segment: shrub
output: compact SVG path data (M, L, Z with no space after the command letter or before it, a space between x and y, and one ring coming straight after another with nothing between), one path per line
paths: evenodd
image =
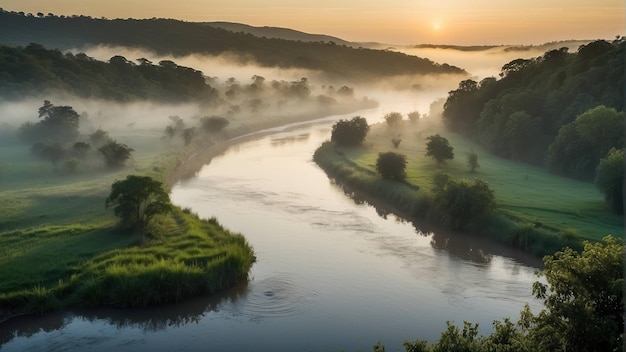
M385 153L379 153L376 164L376 169L381 176L386 179L396 180L400 181L406 179L406 174L405 170L406 166L406 156L404 155L392 152L387 152Z
M475 219L491 212L495 209L495 198L493 190L489 188L488 182L476 178L473 183L466 179L456 180L449 179L443 186L435 189L434 202L434 210L442 222L453 229L466 229L471 223ZM437 182L442 183L441 178L438 173L435 177Z
M331 141L338 145L345 146L353 146L360 145L364 140L370 128L365 118L357 116L348 121L343 119L334 124L332 128Z

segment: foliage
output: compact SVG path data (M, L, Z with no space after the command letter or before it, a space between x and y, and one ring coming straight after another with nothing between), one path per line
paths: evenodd
M607 235L600 243L584 242L584 250L580 253L568 248L544 258L545 269L543 271L547 284L536 282L533 286L533 292L536 297L544 300L546 309L533 318L530 338L536 346L544 350L583 351L621 351L624 329L623 312L624 308L623 295L623 241Z
M391 141L395 149L396 147L396 150L399 146L402 140L402 139L398 137L393 137Z
M474 150L471 150L469 154L468 152L467 158L467 162L471 172L475 172L475 169L479 168L480 166L478 162L478 156L475 152Z
M25 47L0 45L0 94L9 99L17 99L27 94L48 94L53 91L63 91L84 98L96 98L120 101L127 101L152 99L168 102L182 102L194 100L212 101L216 97L216 92L205 80L201 72L187 67L179 66L170 61L161 61L157 66L144 59L137 64L121 56L114 56L108 62L98 61L84 54L63 53L57 49L46 49L42 45L26 43ZM42 36L38 35L30 41L42 42ZM54 115L62 113L61 109L51 110Z
M392 152L387 152L383 153L379 153L376 164L376 169L381 176L386 179L401 181L406 178L406 172L405 170L407 161L405 155L399 154Z
M413 112L409 112L407 116L408 116L409 121L413 123L417 123L419 120L421 115L420 114L418 111L411 111Z
M257 37L248 34L231 32L201 23L193 23L167 19L148 19L144 20L124 19L106 20L81 16L61 18L56 16L41 18L30 18L14 12L0 11L0 42L16 45L26 45L35 42L64 50L96 44L131 47L140 47L153 51L159 56L171 55L178 57L193 54L217 56L226 53L238 53L262 66L286 68L290 67L310 69L357 80L372 79L408 74L465 74L464 70L445 64L436 64L430 60L394 51L357 48L325 42L309 42ZM147 59L139 65L130 65L128 61L116 60L117 67L105 69L106 73L113 71L115 76L104 76L111 89L104 90L107 96L120 89L119 95L137 96L142 95L151 96L152 92L161 93L167 97L202 97L208 90L201 75L194 71L168 65L153 65ZM42 66L54 73L65 69L68 65L49 64L41 59ZM78 72L90 64L71 60L69 65L78 67ZM27 65L31 60L16 60L35 72L35 65ZM96 89L83 80L82 84L91 89Z
M365 118L358 116L356 116L349 120L342 119L335 123L332 127L331 141L341 146L355 146L361 144L364 140L370 128Z
M103 146L111 141L111 139L107 131L105 131L99 128L99 129L91 133L88 137L90 142L95 148L99 148Z
M185 146L189 145L193 139L196 135L196 128L195 126L193 127L189 127L182 130L182 137L184 141Z
M623 214L624 208L623 190L624 178L624 150L612 148L608 153L605 158L601 159L599 163L595 180L596 187L605 195L605 198L611 209L618 214Z
M31 148L31 153L36 156L51 161L54 167L56 168L58 162L65 156L67 152L65 146L61 142L57 141L52 141L50 142L38 142L34 144Z
M604 111L605 116L599 116L601 111L594 111L594 115L575 123L579 128L570 125L578 117L601 105L618 113L623 126L624 57L626 48L626 40L621 37L612 42L599 40L580 46L576 53L569 53L567 48L547 51L543 56L529 59L516 59L504 65L499 79L487 78L479 82L468 80L462 81L457 89L450 91L444 107L444 119L449 127L472 138L497 155L534 164L544 165L545 155L549 154L547 164L551 170L573 177L591 180L599 159L605 155L611 147L622 148L623 142L615 141L615 136L623 134L623 129L614 126L617 121Z
M113 207L114 214L121 219L123 225L130 228L138 228L143 231L150 221L155 215L167 213L172 209L168 194L163 188L161 183L147 176L128 175L125 180L117 181L112 184L111 192L107 198L105 204L106 208Z
M19 130L20 139L27 142L31 142L40 141L45 139L50 140L54 140L66 142L74 141L77 137L79 133L79 116L73 108L69 106L54 106L50 101L45 100L43 105L38 109L40 121L36 123L29 122L22 124Z
M568 248L544 258L545 268L542 273L546 278L547 284L535 282L533 286L533 292L537 298L543 299L546 308L537 315L533 315L527 304L520 314L520 318L515 324L506 318L502 321L493 321L493 331L489 336L478 336L478 324L464 322L462 330L450 322L446 322L447 327L438 340L430 344L424 340L406 341L402 344L407 352L447 352L452 351L475 352L491 351L514 352L590 351L622 351L624 334L623 308L623 241L607 235L600 243L585 242L582 254ZM384 345L379 341L374 347L374 351L385 351Z
M110 140L97 150L103 155L105 160L106 164L109 168L119 168L125 166L126 162L131 156L131 154L134 150L125 144L119 143L114 140Z
M445 224L453 229L465 229L477 218L490 213L495 210L496 206L494 192L485 180L475 179L472 184L466 179L456 180L452 179L445 175L436 174L433 180L436 186L434 189L433 209L437 217Z
M212 133L217 133L221 131L228 126L230 122L226 119L222 117L216 116L207 116L200 119L202 128L206 131Z
M591 180L601 158L607 154L611 148L623 148L624 112L618 112L614 109L603 106L598 106L578 116L575 121L563 126L548 150L548 166L555 171Z
M438 134L427 137L426 151L425 155L431 157L437 161L438 165L444 164L446 159L453 159L454 155L452 146L450 146L448 140Z
M398 127L401 123L403 118L401 113L397 112L390 112L385 115L384 118L386 122L389 127Z

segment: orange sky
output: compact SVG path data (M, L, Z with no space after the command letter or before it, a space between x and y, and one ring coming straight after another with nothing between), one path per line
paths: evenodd
M472 45L483 44L539 44L551 41L574 39L612 39L617 35L624 35L626 26L626 12L624 0L533 0L517 1L469 0L440 0L436 1L408 0L319 0L306 2L293 0L178 0L174 1L140 0L0 0L0 7L10 11L39 12L69 15L76 14L112 18L141 18L164 17L196 22L209 21L224 21L245 23L256 26L274 26L291 28L311 33L328 34L352 41L374 41L395 44L409 44L430 43Z

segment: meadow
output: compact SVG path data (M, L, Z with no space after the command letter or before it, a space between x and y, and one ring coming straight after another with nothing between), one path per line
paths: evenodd
M101 161L84 160L73 173L65 170L62 165L53 166L51 162L35 158L29 151L29 145L19 143L13 133L5 132L0 143L0 274L0 320L17 313L34 313L71 306L113 305L118 306L144 306L180 300L185 297L224 289L245 278L254 260L253 251L240 234L234 234L221 227L215 219L203 220L186 210L177 209L171 214L154 219L145 234L123 230L117 226L117 219L111 210L105 209L105 199L111 191L111 183L130 174L148 175L161 181L167 190L178 177L191 174L216 151L210 147L218 143L221 138L203 139L184 147L179 140L169 143L161 139L162 130L118 131L113 136L136 149L127 167L120 170L107 170ZM199 159L195 162L185 163L191 159Z
M525 249L539 255L550 253L552 249L565 245L579 246L581 240L599 241L608 234L619 236L624 232L623 217L609 211L602 195L593 184L559 176L538 167L497 157L489 153L472 141L458 134L447 131L438 119L427 117L414 122L403 120L401 126L392 127L384 123L374 124L361 147L342 148L326 145L319 149L315 159L328 172L353 186L388 202L399 211L411 216L423 216L428 207L433 175L439 172L445 172L456 178L474 179L479 178L486 180L494 191L498 210L497 216L485 220L478 232L484 232L496 239L523 247L520 242L522 236L545 237ZM376 174L376 161L379 153L388 151L404 154L407 158L406 184L384 180ZM448 139L454 150L454 158L439 166L432 158L425 156L427 137L438 133ZM478 155L479 167L472 173L468 165L468 155L472 150ZM394 137L402 140L396 149L392 143Z

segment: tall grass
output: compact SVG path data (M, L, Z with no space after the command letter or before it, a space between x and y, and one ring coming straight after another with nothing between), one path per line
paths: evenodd
M112 249L74 266L63 279L59 279L55 284L37 285L29 289L16 290L0 294L0 307L25 310L31 313L38 313L53 309L71 305L93 306L102 305L110 305L122 307L143 307L178 301L191 296L215 292L231 286L245 278L255 258L252 249L241 235L230 233L214 221L202 220L191 214L186 214L177 208L172 215L171 227L160 236L152 239L148 244L134 246L124 249Z

